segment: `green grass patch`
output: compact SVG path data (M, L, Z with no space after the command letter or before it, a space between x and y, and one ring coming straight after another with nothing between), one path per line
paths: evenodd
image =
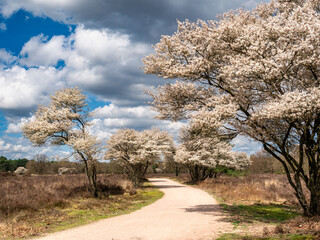
M228 213L235 223L251 223L255 222L274 223L276 224L294 218L300 214L288 206L282 205L273 205L275 204L267 205L256 204L252 205L235 205L221 204L226 212Z
M281 235L269 237L262 237L248 236L238 235L240 234L226 233L228 234L224 234L217 239L218 240L311 240L316 239L316 237L311 235L305 235L291 234Z

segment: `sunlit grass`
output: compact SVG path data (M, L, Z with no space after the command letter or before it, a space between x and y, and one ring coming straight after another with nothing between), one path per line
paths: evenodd
M238 221L246 223L260 222L267 223L280 223L286 220L292 219L300 214L291 208L287 206L283 205L277 205L273 204L267 205L266 204L240 205L235 204L231 205L226 204L222 204L224 209L230 216Z

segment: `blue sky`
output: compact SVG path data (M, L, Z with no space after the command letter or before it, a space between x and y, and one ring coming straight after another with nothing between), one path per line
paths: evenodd
M63 87L80 87L88 96L89 107L96 113L93 120L95 124L92 130L100 139L105 140L118 129L123 127L134 128L139 130L155 127L165 130L176 136L182 124L154 119L155 113L149 109L147 102L151 100L143 91L166 81L143 74L141 59L152 52L151 45L157 43L162 35L171 34L176 30L176 20L189 19L193 21L199 19L208 20L230 9L255 7L258 1L254 0L204 0L200 1L184 0L161 0L119 0L115 1L105 0L50 0L0 0L0 142L0 154L10 158L30 158L40 153L52 156L65 153L66 149L59 149L48 146L35 149L21 134L21 125L31 117L38 104L48 104L50 94ZM243 150L250 154L260 149L259 145L243 137L238 137L234 142L236 150Z

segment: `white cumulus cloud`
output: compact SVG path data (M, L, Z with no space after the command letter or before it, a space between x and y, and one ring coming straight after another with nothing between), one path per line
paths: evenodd
M159 120L154 118L157 113L152 110L147 106L129 107L119 107L114 104L110 104L103 107L99 107L93 111L94 115L93 125L91 129L92 133L96 135L101 139L107 139L119 129L122 128L133 128L139 130L149 129L154 127L167 131L177 139L178 135L180 129L184 124L180 122L172 122L164 120Z
M36 66L54 66L59 60L63 60L69 57L70 52L68 44L66 41L69 41L63 36L53 36L50 40L45 36L41 34L30 39L23 47L20 53L21 57L20 62L21 64L29 67Z
M61 79L63 72L60 71L53 67L44 68L44 67L26 69L19 66L14 66L11 68L0 71L0 108L5 109L15 109L30 108L44 102L48 100L48 95L52 93L53 90L60 88L64 85Z

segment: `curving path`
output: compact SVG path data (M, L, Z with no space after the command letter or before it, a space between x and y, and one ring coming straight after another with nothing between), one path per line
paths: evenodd
M164 197L152 204L130 214L110 218L71 229L49 235L39 239L46 240L206 240L215 239L220 232L230 231L232 228L231 224L224 221L218 205L215 199L207 193L199 189L184 185L168 179L150 179L151 183L165 193Z

